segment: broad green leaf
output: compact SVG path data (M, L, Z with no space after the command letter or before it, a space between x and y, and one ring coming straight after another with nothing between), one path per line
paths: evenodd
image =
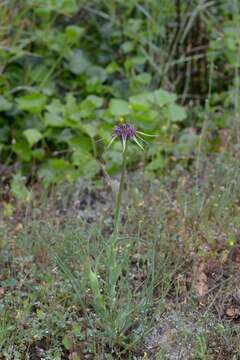
M112 74L116 72L120 72L121 71L121 67L115 62L111 62L111 63L107 65L106 70L106 71L108 74Z
M185 109L183 107L176 104L170 104L168 109L167 114L169 118L170 121L174 122L183 121L185 119L187 115Z
M85 30L83 27L81 27L74 25L70 25L65 28L65 33L67 40L71 43L77 43L81 36L84 34Z
M81 152L83 151L90 152L92 149L92 144L91 139L87 136L83 134L79 135L78 135L67 141L70 149L72 151L77 151Z
M91 160L92 156L89 152L85 151L80 149L81 150L75 150L72 155L72 157L71 159L74 166L77 166L82 168L80 169L84 169L84 166Z
M16 198L17 199L21 201L25 201L28 202L31 198L31 193L27 188L25 184L25 179L19 173L15 175L14 175L13 179L11 183L11 191L12 193Z
M94 138L96 136L97 132L97 126L94 126L94 124L81 124L79 127L81 130L92 138Z
M143 20L141 19L133 18L129 18L127 21L126 25L124 29L124 33L131 37L135 38L136 36L141 30L143 24Z
M103 100L105 100L101 97L94 95L90 95L85 99L88 101L92 103L95 107L96 108L98 108L102 107L103 104Z
M28 129L23 132L24 135L27 139L30 145L31 146L32 146L40 140L41 140L43 136L42 135L39 130L35 129Z
M76 150L75 152L74 150L72 157L72 161L73 165L78 167L80 171L80 174L89 179L93 178L99 171L100 167L98 163L90 153L86 151L82 150Z
M66 180L73 181L76 177L76 172L75 170L70 163L62 159L49 159L47 162L42 165L38 172L39 178L43 180L44 185L48 185L52 183L60 183Z
M80 103L79 110L80 115L84 118L85 117L90 117L92 118L93 116L96 117L96 109L101 107L103 103L103 99L100 97L94 95L90 95Z
M47 101L47 97L44 95L40 93L31 93L17 98L16 101L20 110L28 111L34 113L38 113L42 111Z
M110 104L109 109L112 115L119 116L124 116L130 114L131 110L130 110L128 102L124 100L120 99L112 99L110 102Z
M15 144L12 145L12 149L18 156L22 161L28 162L31 160L32 156L32 151L30 146L28 142L25 138L17 138Z
M149 171L154 171L164 169L166 165L166 161L163 157L159 156L153 160L146 166L146 170Z
M41 83L43 79L49 71L49 68L44 63L40 63L40 64L35 65L31 70L28 75L31 80L35 83Z
M133 111L136 112L144 113L149 111L151 107L150 105L142 103L138 102L140 103L133 103L130 105Z
M159 115L159 112L155 110L148 110L148 111L141 113L136 113L134 117L137 122L139 123L139 127L146 131L151 131L158 127L161 122L161 119Z
M106 163L106 167L108 174L112 174L120 169L121 165L122 156L121 149L121 144L119 144L119 149L120 150L116 151L112 148L112 149L110 148L104 155L104 159ZM117 143L116 144L117 146Z
M177 97L174 93L171 93L165 90L161 89L160 89L153 92L153 98L152 100L155 104L160 106L161 107L165 105L173 103L176 101Z
M135 43L132 41L128 41L124 42L121 46L121 50L122 49L124 53L128 53L134 50L135 46Z
M60 101L60 100L55 98L55 99L52 100L50 104L46 106L46 110L47 110L52 113L55 113L59 114L60 113L64 113L65 107Z
M56 3L59 11L63 12L65 14L73 14L79 10L79 7L76 0L60 0L62 1L53 2L51 3Z
M36 0L27 0L27 3L30 4L38 10L37 13L38 15L39 11L46 13L54 11L68 15L75 13L79 8L77 4L76 0L40 0L42 1Z
M4 143L3 144L7 142L10 138L11 134L11 130L9 126L1 126L0 124L0 143Z
M79 114L81 118L92 118L90 117L94 116L95 111L95 107L92 103L87 100L85 100L80 103L79 112Z
M45 156L45 152L44 149L40 148L38 149L34 149L32 152L32 157L35 159L39 160L43 160L44 156Z
M72 73L78 75L83 74L88 69L91 64L89 60L85 54L81 49L76 49L76 50L69 52L71 53L67 56L69 64L69 68Z
M97 82L101 83L105 81L107 77L107 73L105 69L104 68L99 66L92 65L87 68L87 74L89 79L88 79L87 83L92 84L97 83Z
M145 64L147 60L145 56L135 56L133 57L127 57L129 58L125 61L125 65L126 69L130 71L131 68L135 66L141 66Z
M70 141L73 137L74 136L73 133L72 129L67 128L63 128L60 132L58 130L58 134L54 137L60 142L66 142Z
M43 43L50 50L56 51L58 53L62 55L65 55L66 51L68 51L68 46L66 40L66 39L63 33L58 31L55 29L48 29L44 28L46 29L37 30L36 33L39 41Z
M97 160L92 157L85 163L85 164L84 168L80 170L85 178L90 179L94 178L98 173L100 171L100 167L98 162L97 161Z
M65 112L66 117L71 120L75 122L79 123L81 119L79 108L79 104L78 104L76 99L73 95L72 93L68 93L66 96L65 100L66 102L65 108L63 112L63 113Z
M130 97L130 103L134 105L136 104L147 105L153 104L161 107L165 105L170 104L175 102L177 98L175 94L169 92L162 89L157 90L152 92L148 92L137 95Z
M133 78L135 82L136 82L143 85L149 85L151 81L152 78L150 74L145 72L146 73L142 73L138 75Z
M47 112L45 115L44 120L45 118L45 124L46 126L57 127L64 127L66 124L66 122L62 114L60 114L52 112Z
M12 107L12 103L7 100L2 96L0 96L0 112L9 111Z
M150 104L153 99L153 94L151 92L147 92L147 93L138 94L138 95L131 96L129 100L131 105L134 106L143 106L150 107Z

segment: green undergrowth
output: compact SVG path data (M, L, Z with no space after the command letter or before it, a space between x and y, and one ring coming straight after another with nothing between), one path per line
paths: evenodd
M15 225L5 214L1 223L0 345L2 358L7 360L28 359L225 359L237 359L239 351L239 330L236 316L231 317L230 308L237 305L237 293L236 270L239 258L232 256L238 240L237 233L240 222L238 160L225 154L218 158L206 161L190 174L180 169L166 178L156 178L151 181L144 179L141 173L130 174L122 214L122 225L117 247L116 263L112 262L109 241L111 232L113 208L110 197L103 203L98 204L98 196L81 211L73 207L75 193L81 199L85 189L68 188L69 195L61 189L56 190L48 204L25 212ZM208 290L201 296L201 278L197 275L203 271L200 264L204 264L205 284ZM67 212L59 211L56 191L67 208ZM117 285L113 292L111 284L113 273L117 278ZM94 221L87 216L91 206L96 214ZM94 194L105 189L97 187ZM207 270L212 265L213 270Z
M41 179L46 185L75 180L80 178L95 179L101 172L102 161L110 174L118 172L121 147L116 144L108 151L103 152L111 138L113 128L122 116L141 131L159 135L159 141L151 143L144 156L137 155L135 146L129 146L128 166L135 167L144 161L150 173L163 174L173 163L184 164L197 156L199 147L203 153L221 152L223 129L231 129L236 136L234 143L239 142L239 45L238 37L239 25L239 4L237 0L229 0L216 2L195 0L187 2L183 0L170 2L166 0L97 1L71 0L7 0L2 2L0 37L0 151L1 161L11 169L6 181L10 181L13 175Z

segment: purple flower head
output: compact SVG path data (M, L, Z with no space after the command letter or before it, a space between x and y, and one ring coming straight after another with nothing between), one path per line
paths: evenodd
M113 131L113 136L118 137L123 141L133 139L136 137L136 131L135 127L130 124L126 123L122 123L115 127Z
M146 134L140 131L137 131L135 127L132 125L128 123L122 122L114 128L111 141L110 142L108 146L109 148L111 145L115 140L115 139L120 138L123 147L123 151L125 151L126 147L126 142L129 140L133 140L143 151L143 147L141 143L138 139L144 141L141 136L152 136L154 137L158 135L154 135Z

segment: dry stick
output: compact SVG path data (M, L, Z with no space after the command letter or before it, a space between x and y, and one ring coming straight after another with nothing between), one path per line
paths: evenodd
M185 21L182 21L181 24L180 28L177 34L175 33L169 47L168 55L168 59L172 59L177 49L177 45L180 41L182 32L184 28L186 28L188 22L188 18L186 15ZM161 75L160 84L162 81L164 76L168 71L170 66L170 62L168 61L164 67ZM191 0L189 0L186 9L186 14L187 14L189 9L190 9L191 4Z
M185 101L188 93L191 77L192 62L190 60L187 64L186 69L186 79L184 87L183 94L181 101L181 102L183 105Z
M184 41L186 37L192 26L195 19L198 14L198 12L208 7L212 6L215 2L211 2L204 4L206 0L200 0L200 2L196 8L192 13L192 15L188 18L187 16L185 22L182 22L182 25L180 30L176 37L174 39L172 44L170 45L169 54L168 59L174 58L173 57L176 52L178 43L183 44ZM164 75L168 72L171 62L168 61L165 66L162 73L162 77L160 81L160 83L162 82ZM189 1L188 5L188 9L190 7L191 3L191 1Z
M202 145L205 135L205 133L207 129L208 122L209 106L209 102L211 97L212 91L212 79L214 68L214 60L212 57L210 67L209 81L208 88L208 95L205 104L205 117L201 131L200 137L198 145L197 153L196 166L196 180L198 185L199 170L200 168L200 159L202 147Z

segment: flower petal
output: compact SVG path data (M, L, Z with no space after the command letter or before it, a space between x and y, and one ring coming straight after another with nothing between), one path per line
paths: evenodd
M138 134L150 137L157 137L160 135L156 134L148 134L138 131L135 132L138 133Z
M118 136L114 136L114 138L113 136L110 142L107 146L107 149L111 148L110 147L113 143L117 137Z
M138 146L143 150L145 149L143 147L137 139L135 136L133 139Z
M148 142L140 136L139 135L135 136L146 144L149 144L149 142Z
M123 135L122 139L123 153L125 151L126 147L126 139Z

